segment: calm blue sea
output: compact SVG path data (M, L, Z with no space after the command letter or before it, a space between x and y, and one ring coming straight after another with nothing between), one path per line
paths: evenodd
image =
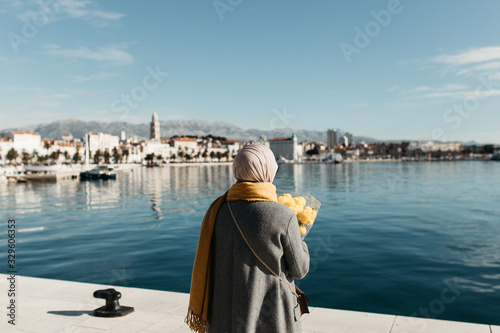
M279 192L311 192L322 204L316 222L306 239L311 253L311 271L298 285L308 294L312 306L495 324L500 325L500 162L478 162L348 163L341 165L312 164L282 166L275 182ZM189 292L191 270L196 248L200 223L208 205L234 182L230 166L170 166L155 169L138 168L131 172L120 173L115 181L71 181L41 184L0 184L0 211L3 219L1 237L5 238L8 218L16 218L18 230L18 271L22 275L184 292Z

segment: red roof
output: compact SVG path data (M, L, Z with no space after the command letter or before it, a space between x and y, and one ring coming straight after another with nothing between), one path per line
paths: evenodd
M195 142L198 140L195 138L188 138L185 137L181 138L175 138L171 140L176 141L180 141L191 142Z
M225 144L234 144L238 141L232 140L226 140L228 141L223 141L220 143Z
M22 134L37 135L37 136L40 134L32 132L18 131L11 131L11 133L16 134Z
M270 141L282 141L293 140L290 138L273 138L275 139L270 139Z
M68 142L58 141L57 144L57 146L64 147L76 147L76 143L74 142Z
M11 141L9 139L9 138L4 137L0 137L0 141L7 142Z

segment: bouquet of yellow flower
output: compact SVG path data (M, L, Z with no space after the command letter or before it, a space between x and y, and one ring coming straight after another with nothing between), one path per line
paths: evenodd
M290 194L286 193L278 197L278 202L279 202L289 207L296 214L299 224L300 231L302 239L307 235L313 224L316 218L321 203L311 195L309 194L294 197Z

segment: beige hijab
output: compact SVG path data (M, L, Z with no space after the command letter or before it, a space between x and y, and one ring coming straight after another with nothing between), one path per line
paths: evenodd
M261 144L249 144L242 148L233 161L233 172L236 179L242 182L268 182L272 183L278 169L275 157L272 151L267 147Z

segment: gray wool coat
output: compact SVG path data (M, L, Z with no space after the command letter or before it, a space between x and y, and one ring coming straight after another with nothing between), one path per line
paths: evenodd
M216 218L213 237L212 282L213 287L209 315L208 333L232 332L237 333L256 332L260 333L283 332L290 333L301 332L300 318L294 319L297 304L296 297L287 285L267 270L253 254L243 239L232 219L226 202L221 207ZM309 272L309 255L307 245L301 239L296 215L285 205L275 202L262 201L256 202L234 201L229 203L236 219L246 238L263 261L295 288L293 278L301 279Z

